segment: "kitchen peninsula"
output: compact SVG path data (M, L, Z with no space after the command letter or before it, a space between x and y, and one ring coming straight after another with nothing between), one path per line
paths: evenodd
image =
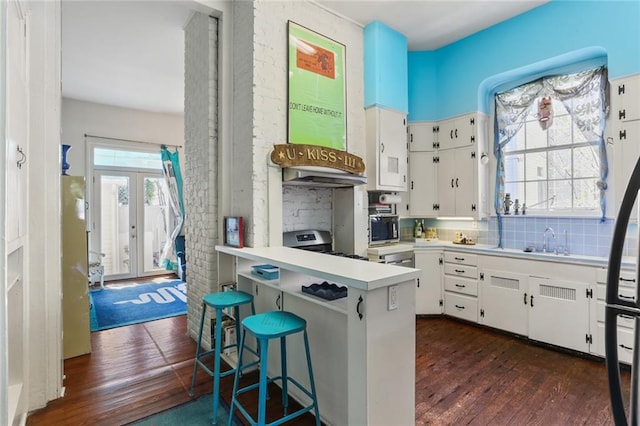
M322 422L339 425L414 424L415 406L415 281L419 273L416 269L375 263L285 247L244 248L240 249L216 245L220 264L219 281L236 281L239 289L253 294L257 312L278 309L290 311L306 319ZM349 288L347 298L328 301L302 292L302 286L325 281ZM301 342L296 341L294 336L288 343L289 373L304 384L308 384ZM279 279L267 280L252 273L252 266L267 264L279 267ZM270 375L279 372L279 350L270 347L268 371ZM290 389L290 394L306 403L307 397Z

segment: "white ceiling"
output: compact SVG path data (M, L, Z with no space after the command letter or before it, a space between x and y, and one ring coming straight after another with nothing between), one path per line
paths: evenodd
M191 13L187 3L148 1L80 1L62 0L62 94L66 97L129 108L182 114L183 109L184 61L184 36L183 27Z
M117 106L151 111L182 114L183 109L183 78L184 37L183 28L191 13L191 1L146 1L62 0L62 93L66 97ZM455 41L545 3L550 0L459 1L455 0L394 0L318 0L321 4L363 25L377 19L407 36L409 50L432 50Z
M409 51L424 50L433 50L458 40L548 2L548 0L387 0L319 0L318 2L339 13L365 26L376 19L407 36Z

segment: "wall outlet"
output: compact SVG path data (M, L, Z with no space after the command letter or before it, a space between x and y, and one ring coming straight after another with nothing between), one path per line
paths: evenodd
M398 308L398 287L397 285L393 285L388 287L388 311L395 310Z

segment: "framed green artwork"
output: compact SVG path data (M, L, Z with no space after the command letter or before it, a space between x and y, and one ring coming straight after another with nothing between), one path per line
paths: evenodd
M290 21L288 25L288 142L295 144L307 144L327 147L345 151L347 146L346 133L346 97L345 46L318 33Z

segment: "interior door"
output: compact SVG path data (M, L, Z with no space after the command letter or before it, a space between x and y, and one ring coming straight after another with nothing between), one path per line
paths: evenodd
M95 214L92 231L96 233L100 250L105 255L102 259L105 267L105 276L108 280L134 278L165 273L161 258L162 249L168 237L168 228L169 213L166 202L165 181L161 173L106 170L96 170L94 174L94 210Z

